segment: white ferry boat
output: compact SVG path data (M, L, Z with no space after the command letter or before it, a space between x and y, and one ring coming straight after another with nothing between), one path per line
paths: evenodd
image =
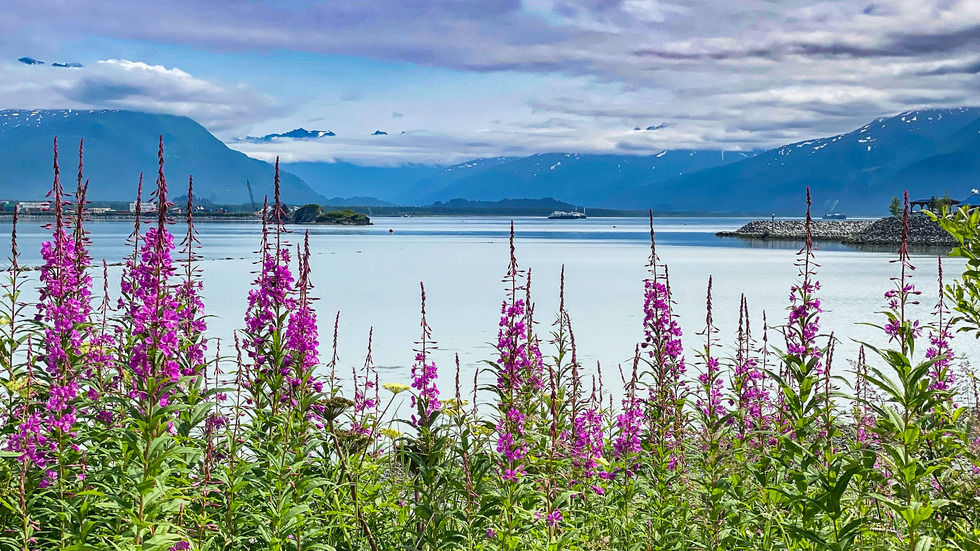
M557 211L553 211L548 217L548 219L586 219L587 217L584 212L577 212Z

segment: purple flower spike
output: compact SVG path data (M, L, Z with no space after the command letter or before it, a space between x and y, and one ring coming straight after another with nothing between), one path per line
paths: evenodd
M438 373L435 363L430 360L428 355L433 349L431 338L431 329L427 323L425 308L426 296L423 283L420 282L421 296L421 319L422 335L420 341L418 341L419 347L416 351L415 362L412 368L412 388L416 389L417 394L412 396L412 406L417 408L418 415L412 415L411 420L413 425L420 427L429 425L434 414L440 409L439 392L435 383Z
M945 296L943 288L943 274L941 255L938 262L939 300L933 313L937 316L937 324L930 332L930 346L925 355L926 359L935 359L928 376L932 379L931 388L935 390L947 391L951 390L956 378L950 366L953 356L953 352L950 343L953 337L951 329L952 323L952 318L945 302Z

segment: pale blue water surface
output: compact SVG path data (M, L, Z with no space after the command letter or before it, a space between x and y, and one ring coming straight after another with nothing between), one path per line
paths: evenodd
M509 218L376 218L370 227L310 226L312 280L319 319L321 362L329 361L335 312L340 312L339 341L342 380L349 382L352 368L363 366L369 328L374 327L373 356L383 382L409 382L414 343L419 337L419 282L425 282L428 320L439 347L433 357L440 368L439 385L445 398L452 395L454 354L459 355L465 389L471 388L474 372L493 356L508 258ZM636 343L642 338L643 281L650 248L647 220L640 218L592 218L585 220L515 219L518 264L531 272L538 332L547 338L557 310L560 268L566 268L566 300L586 377L601 362L607 383L618 380L617 365L628 369ZM718 238L714 232L739 228L749 219L713 218L664 218L655 220L658 255L668 266L689 360L704 340L696 334L705 326L705 298L708 276L713 276L714 322L720 331L723 357L729 355L737 327L740 293L748 298L754 338L761 338L763 309L771 326L785 322L790 287L799 277L794 262L800 244ZM898 269L893 252L863 252L840 244L820 243L818 252L822 329L842 339L835 356L834 371L846 377L860 340L885 346L883 333L860 322L882 322L883 297ZM260 237L260 224L245 222L200 222L199 228L209 335L222 340L222 353L232 354L232 331L241 327ZM93 258L119 262L129 253L124 240L131 230L131 222L90 222ZM910 313L928 323L937 298L936 251L914 253L915 283L924 294ZM22 265L40 265L39 246L49 236L35 221L24 220L18 229ZM972 336L953 340L956 351L971 357L979 350ZM944 258L946 278L958 276L963 261ZM119 267L109 268L110 296L118 296ZM304 227L290 226L292 244L301 243ZM769 342L781 343L781 337L770 329ZM178 224L170 227L180 240L184 228ZM96 294L101 294L101 269L96 275ZM9 219L0 224L0 233L9 234ZM923 336L918 354L924 353L929 341ZM554 348L544 344L543 351L548 356ZM31 272L34 289L38 272Z

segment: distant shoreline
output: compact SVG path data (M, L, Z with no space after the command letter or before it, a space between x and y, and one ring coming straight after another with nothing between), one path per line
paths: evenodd
M552 211L545 212L533 211L499 211L484 212L472 210L461 211L443 210L430 210L424 207L405 207L395 211L393 207L380 208L372 207L326 207L332 210L349 210L375 218L391 218L414 217L448 218L461 217L471 218L486 217L518 217L547 218ZM760 215L758 213L734 213L686 212L680 211L664 212L654 211L652 215L656 218L746 218ZM649 216L649 210L634 210L586 209L587 218L645 218ZM261 217L251 213L194 213L194 221L261 221ZM88 214L87 219L95 221L104 220L135 220L135 213L111 213L109 214ZM54 214L36 213L19 213L19 219L52 219ZM0 212L0 219L10 219L14 214L10 211ZM187 216L181 212L168 215L174 219L181 219ZM143 219L151 219L156 217L156 213L143 213Z

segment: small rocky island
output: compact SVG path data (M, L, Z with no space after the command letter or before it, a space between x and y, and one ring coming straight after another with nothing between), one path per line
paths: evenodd
M290 217L289 222L297 224L328 225L372 225L372 223L367 215L361 214L348 209L324 212L322 206L317 204L307 204L294 211Z
M820 241L831 241L859 245L893 245L901 243L902 227L902 220L895 217L887 217L876 220L812 220L812 234L814 239ZM734 231L717 232L717 236L756 239L801 241L805 238L804 220L781 220L775 221L761 220L751 222ZM910 218L909 245L951 246L956 244L955 240L936 223L924 215L915 215Z

